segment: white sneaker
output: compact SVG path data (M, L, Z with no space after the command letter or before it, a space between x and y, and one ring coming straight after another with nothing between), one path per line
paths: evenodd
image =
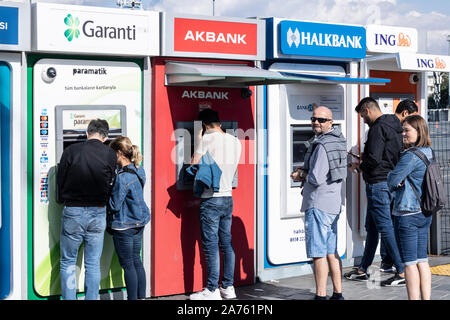
M205 288L204 287L203 291L197 292L190 295L190 300L222 300L220 292L218 288L214 291L212 293L209 289Z
M219 288L221 297L224 299L234 299L236 298L236 294L235 291L234 286L230 286L225 289L221 287Z

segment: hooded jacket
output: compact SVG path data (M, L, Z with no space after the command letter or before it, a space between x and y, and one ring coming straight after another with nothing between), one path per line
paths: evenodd
M388 173L394 169L400 158L400 155L403 150L402 133L403 130L399 119L394 115L387 114L381 116L372 123L369 130L363 153L362 160L360 167L363 173L363 177L366 183L373 184L379 182L386 181Z

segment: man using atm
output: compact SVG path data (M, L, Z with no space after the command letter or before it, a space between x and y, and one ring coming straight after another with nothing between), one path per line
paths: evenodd
M84 288L86 293L85 300L98 300L100 277L100 260L103 248L104 232L106 228L106 208L112 188L115 175L117 160L116 152L104 144L108 136L109 126L106 120L97 119L90 121L87 130L87 141L70 145L64 151L57 169L57 201L64 204L60 242L60 270L62 294L64 300L76 300L76 262L80 245L84 241L85 279Z

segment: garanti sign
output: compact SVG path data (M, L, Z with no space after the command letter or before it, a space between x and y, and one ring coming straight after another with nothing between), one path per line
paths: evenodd
M33 49L38 51L69 52L134 55L141 56L147 55L152 56L159 55L159 13L155 12L139 10L115 9L81 6L59 5L47 3L35 3L32 8L35 25L33 29L35 42L33 44Z
M280 53L284 55L328 57L360 59L366 57L366 33L363 27L347 25L326 24L320 23L297 21L283 20L279 22L279 35L278 40ZM276 23L274 23L274 28L277 28Z
M163 43L162 56L192 57L225 58L244 60L265 60L265 55L264 49L265 27L264 22L252 19L243 19L203 16L193 16L189 15L177 16L163 14L164 27L163 32Z

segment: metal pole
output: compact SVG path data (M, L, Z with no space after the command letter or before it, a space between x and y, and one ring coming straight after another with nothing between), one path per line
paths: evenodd
M213 16L215 16L215 0L213 0Z

